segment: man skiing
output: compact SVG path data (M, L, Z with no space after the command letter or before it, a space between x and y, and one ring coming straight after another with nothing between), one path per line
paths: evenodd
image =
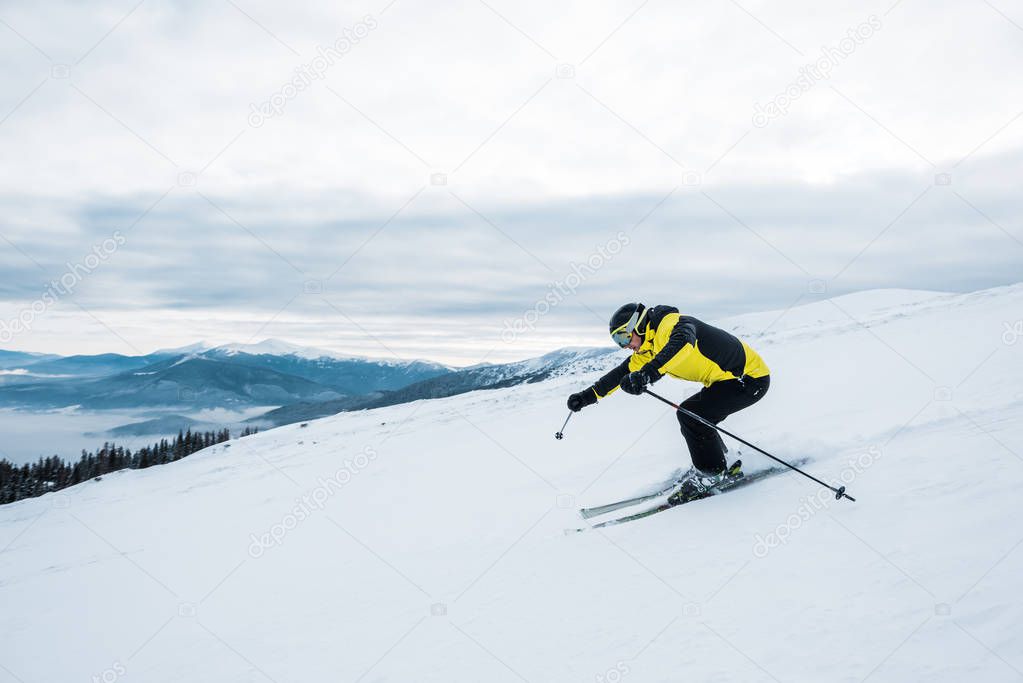
M677 308L661 305L648 308L641 303L628 303L616 310L609 322L610 337L620 346L632 350L633 354L586 389L570 396L567 403L570 410L576 412L621 388L629 394L638 395L664 375L702 383L705 387L682 403L681 407L714 424L760 400L770 385L769 369L760 356L747 344L729 333L690 316L680 314ZM716 430L679 411L677 417L694 465L682 478L668 503L677 504L708 496L714 487L742 475L740 461L728 468L725 456L727 449Z

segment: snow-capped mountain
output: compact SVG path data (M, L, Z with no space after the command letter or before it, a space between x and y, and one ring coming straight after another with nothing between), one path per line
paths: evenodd
M273 355L284 356L288 355L313 360L320 358L351 359L355 356L338 354L334 352L316 348L296 345L275 339L267 339L258 343L237 343L218 346L213 348L226 354L241 353L252 355Z
M297 345L278 339L269 338L259 342L214 344L203 341L180 347L159 350L155 353L163 355L176 355L202 353L213 351L218 351L226 355L238 353L243 353L253 355L292 355L309 359L326 358L349 359L357 356L342 355L332 351L306 346Z
M268 338L258 342L215 344L202 341L186 346L159 350L149 355L158 356L176 356L192 354L215 354L223 356L242 354L254 356L264 355L279 356L292 356L308 360L330 359L335 360L372 362L383 365L401 365L413 363L431 364L448 370L448 366L423 360L407 360L385 357L372 357L356 354L346 354L326 349L295 344L278 339Z
M165 356L177 356L200 353L214 347L205 341L201 341L183 346L156 350L152 355Z
M827 481L844 483L859 502L840 501L796 474L779 476L631 524L567 536L562 530L582 524L574 509L640 492L688 463L673 412L651 398L617 394L573 417L560 441L552 437L564 420L566 394L592 380L601 369L499 389L332 416L228 442L169 465L111 475L63 491L0 507L0 675L15 681L125 680L166 681L713 681L1015 681L1023 667L1023 552L1017 518L1023 474L1023 344L1015 333L1023 306L1023 284L965 295L834 302L845 311L813 333L812 318L835 308L827 302L744 318L750 334L768 331L755 345L772 369L772 388L761 403L726 420L725 426L784 458L810 458L805 468ZM696 387L664 379L655 390L677 400ZM766 459L744 448L741 457L750 472L769 466Z

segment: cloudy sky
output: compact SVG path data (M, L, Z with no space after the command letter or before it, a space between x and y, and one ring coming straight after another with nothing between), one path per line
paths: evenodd
M1023 87L1023 5L1009 0L811 3L618 1L549 3L501 0L281 3L247 0L46 3L8 0L0 5L0 348L63 353L140 353L198 341L245 342L274 337L355 354L428 358L459 364L524 358L564 345L606 345L605 318L625 300L671 304L707 320L882 286L964 291L1023 280Z

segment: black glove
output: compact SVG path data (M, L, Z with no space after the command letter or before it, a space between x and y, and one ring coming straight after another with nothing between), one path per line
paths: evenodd
M583 391L570 395L567 402L567 406L571 411L576 412L580 411L583 407L597 403L597 397L592 387Z
M660 379L661 374L647 367L644 367L637 371L630 373L623 378L620 384L622 390L632 395L638 395L642 393L648 385L653 383Z

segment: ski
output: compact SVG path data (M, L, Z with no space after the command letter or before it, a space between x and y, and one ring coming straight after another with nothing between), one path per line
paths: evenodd
M667 510L682 505L672 505L665 502L635 513L597 523L590 526L566 530L566 533L571 532L582 532L591 529L597 529L621 524L651 516Z
M648 517L687 503L670 504L665 501L640 511L587 526L583 527L565 530L566 534L581 532L591 529L596 529L618 525ZM718 495L747 485L771 476L789 471L784 468L771 468L762 471L747 475L715 487L711 496ZM798 466L806 463L807 459L797 461ZM701 498L686 502L698 502Z
M659 490L646 494L602 505L579 509L580 516L584 519L595 517L623 508L632 506L664 495L672 491L679 483L677 478L673 478L666 483Z

